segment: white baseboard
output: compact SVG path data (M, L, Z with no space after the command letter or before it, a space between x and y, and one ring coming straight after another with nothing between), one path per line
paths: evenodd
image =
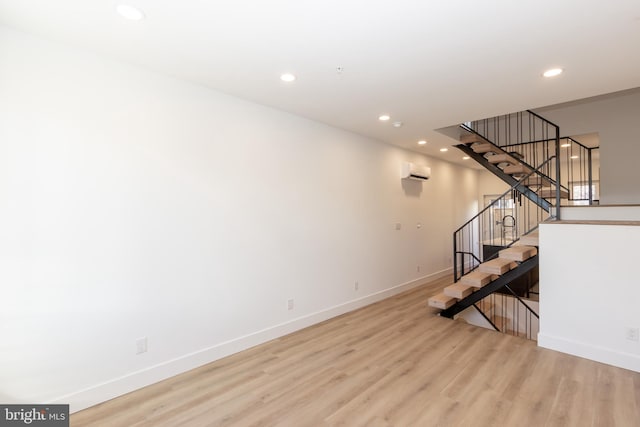
M569 354L591 360L622 368L638 372L640 372L640 355L625 352L568 339L539 333L538 336L538 345L541 347Z
M222 358L321 322L343 314L366 306L443 277L451 273L453 269L449 268L366 296L313 313L243 336L146 368L60 397L48 403L55 404L70 404L70 409L73 413L147 386Z

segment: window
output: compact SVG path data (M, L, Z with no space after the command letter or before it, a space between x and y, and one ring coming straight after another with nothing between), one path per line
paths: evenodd
M588 205L589 199L589 187L588 182L571 182L571 197L575 205ZM591 190L592 192L592 200L599 200L599 181L593 181Z
M496 202L493 206L494 209L513 209L514 207L514 199L509 198L509 199L503 198L505 199L498 199L497 202L494 198L489 202L492 203Z

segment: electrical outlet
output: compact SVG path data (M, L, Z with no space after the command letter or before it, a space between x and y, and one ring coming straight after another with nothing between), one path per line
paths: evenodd
M142 354L147 352L148 348L148 346L147 337L143 337L136 340L136 353L137 355Z
M637 328L627 328L626 331L626 339L632 341L636 341L636 342L640 341L640 330Z
M354 290L357 291L359 290L359 283L357 280L354 285Z
M417 272L420 272L420 266L417 266Z
M401 230L401 223L396 223L395 226L395 230Z
M287 306L288 310L293 310L294 308L294 301L293 299L289 299L287 302Z

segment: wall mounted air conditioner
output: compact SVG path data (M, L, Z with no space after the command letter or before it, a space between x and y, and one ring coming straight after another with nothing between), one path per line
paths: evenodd
M430 167L418 165L408 162L403 162L402 167L402 171L401 176L403 179L426 180L430 179L431 171Z

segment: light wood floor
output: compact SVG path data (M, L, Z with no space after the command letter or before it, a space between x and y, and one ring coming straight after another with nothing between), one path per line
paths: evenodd
M539 348L533 342L438 317L426 304L427 298L443 288L450 280L441 280L218 361L192 371L75 414L71 418L71 426L292 426L475 426L640 426L640 374Z

